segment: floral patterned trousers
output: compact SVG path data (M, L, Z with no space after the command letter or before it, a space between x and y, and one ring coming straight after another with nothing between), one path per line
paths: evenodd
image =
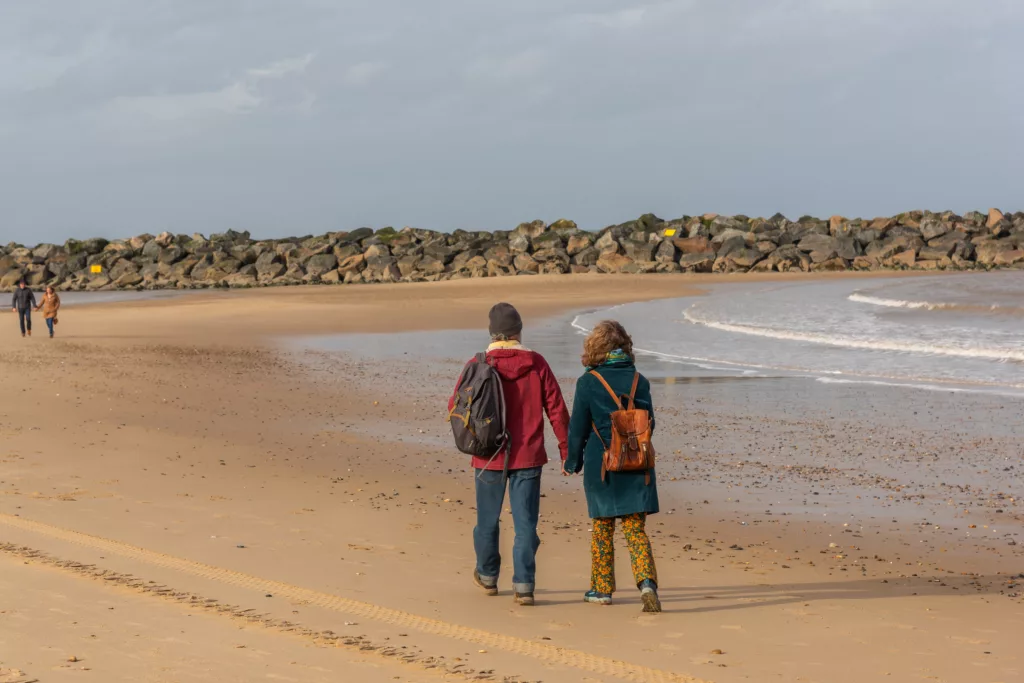
M632 570L637 585L648 579L657 583L657 574L650 542L645 530L646 513L638 513L616 518L597 518L592 520L593 529L591 546L592 556L592 570L591 589L600 593L611 594L616 590L613 541L616 519L620 519L622 529L630 554Z

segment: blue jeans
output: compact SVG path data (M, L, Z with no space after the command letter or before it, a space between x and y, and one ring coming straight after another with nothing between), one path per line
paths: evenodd
M508 487L515 532L513 548L513 589L521 594L534 592L536 567L536 554L540 544L537 528L539 518L541 467L508 471ZM475 477L477 512L477 525L474 530L474 542L477 559L477 570L482 580L489 584L497 582L501 566L501 559L499 551L499 520L504 500L506 487L501 470L475 470Z
M18 309L19 322L22 335L26 335L26 331L31 332L32 328L32 322L31 317L32 309Z
M52 336L54 335L54 318L46 318L45 320L49 331L49 335Z

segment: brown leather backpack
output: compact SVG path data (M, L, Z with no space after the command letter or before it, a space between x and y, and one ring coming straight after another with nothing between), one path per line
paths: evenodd
M629 397L617 395L604 378L597 371L591 371L612 397L617 406L622 406L622 399L628 399L627 408L613 411L610 415L611 427L611 444L605 444L596 426L592 424L593 430L604 447L602 467L602 482L606 479L606 472L627 472L644 471L646 484L650 485L650 471L655 467L655 451L651 441L651 429L650 416L647 410L635 408L635 396L640 376L637 372L634 377Z

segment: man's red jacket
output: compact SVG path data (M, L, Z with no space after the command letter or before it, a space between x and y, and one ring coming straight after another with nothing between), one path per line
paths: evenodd
M506 406L506 422L511 442L509 470L543 466L548 460L544 445L544 414L546 414L559 444L560 458L564 462L567 456L567 445L569 414L556 378L545 359L539 354L520 346L496 344L487 349L487 358L501 376ZM504 452L487 465L488 459L474 456L472 466L479 469L503 470ZM454 404L455 396L454 390L448 404L449 412Z

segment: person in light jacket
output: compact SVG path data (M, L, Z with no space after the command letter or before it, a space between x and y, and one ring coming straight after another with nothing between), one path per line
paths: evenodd
M42 310L44 318L48 328L50 339L54 337L56 324L58 319L58 312L61 305L60 297L52 286L47 286L40 305L36 309L36 311Z

